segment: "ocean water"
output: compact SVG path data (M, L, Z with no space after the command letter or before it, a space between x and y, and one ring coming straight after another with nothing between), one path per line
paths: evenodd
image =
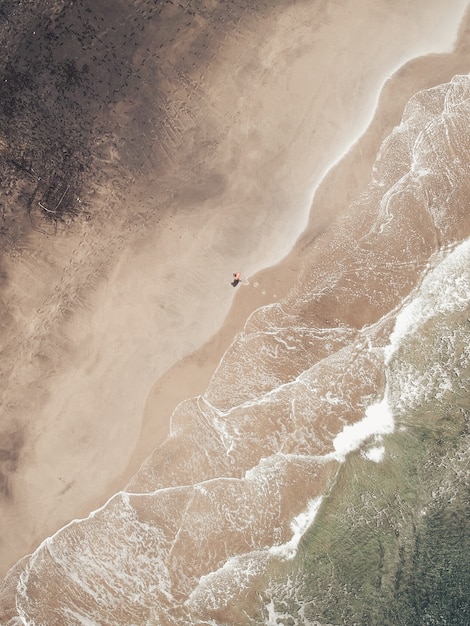
M182 403L172 416L170 437L152 454L126 488L83 521L77 519L51 537L12 569L1 590L2 624L109 626L280 624L468 624L469 542L468 438L470 350L470 222L469 218L470 76L462 75L447 83L414 95L404 110L401 123L381 145L366 192L308 250L298 280L285 300L254 312L221 361L205 393Z

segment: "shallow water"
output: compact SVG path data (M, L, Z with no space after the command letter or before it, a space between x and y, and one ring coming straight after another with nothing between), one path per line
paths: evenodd
M7 578L2 597L9 624L149 625L154 624L368 624L458 623L441 621L464 607L469 572L464 557L469 542L464 522L468 506L468 410L470 259L470 222L468 218L470 77L458 75L449 83L416 95L406 107L402 122L382 145L366 192L311 246L296 284L286 300L255 312L227 351L204 394L183 403L173 414L170 438L148 459L128 486L87 519L73 522L46 541ZM420 586L422 571L432 572L425 587ZM460 565L453 577L449 562Z

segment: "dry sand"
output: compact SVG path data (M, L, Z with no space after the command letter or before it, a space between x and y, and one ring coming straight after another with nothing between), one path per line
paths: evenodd
M201 15L177 14L171 6L141 29L140 39L123 47L132 63L134 86L96 112L98 128L90 147L91 173L80 197L88 213L55 225L45 221L35 203L31 220L40 231L8 225L9 249L2 262L4 323L2 329L2 477L0 567L2 572L68 521L86 514L124 486L146 456L166 434L172 410L180 400L203 391L219 359L252 310L282 297L292 286L302 261L302 252L362 188L380 141L399 120L404 102L419 89L447 80L455 73L467 71L464 53L411 62L387 82L369 132L348 152L351 145L370 121L382 83L405 61L417 55L450 48L466 1L455 2L452 13L443 1L395 2L392 10L388 1L333 1L325 3L278 2L265 11L229 5ZM307 225L313 191L330 167L347 152L341 167L326 177L318 192L307 229L292 252L274 270L258 271L283 259ZM232 271L242 270L242 283L235 291L230 284ZM10 203L19 200L13 187Z

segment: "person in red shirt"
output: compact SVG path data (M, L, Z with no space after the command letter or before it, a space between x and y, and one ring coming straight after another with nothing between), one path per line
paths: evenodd
M233 287L237 286L239 283L241 279L241 273L239 272L235 272L237 273L233 273L233 282L231 283Z

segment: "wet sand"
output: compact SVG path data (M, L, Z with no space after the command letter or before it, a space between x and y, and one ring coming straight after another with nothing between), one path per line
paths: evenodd
M149 19L138 40L127 42L128 58L142 75L120 100L104 102L91 148L89 186L76 193L86 212L57 222L45 221L37 201L23 221L4 212L4 226L9 247L2 260L3 356L2 481L0 566L3 571L72 518L82 517L124 486L148 453L165 437L172 410L179 401L203 391L223 352L252 311L285 295L294 283L306 247L339 215L364 185L381 139L398 123L405 101L418 90L448 80L453 74L466 71L465 52L411 61L387 82L370 129L319 188L307 228L290 254L277 267L257 273L260 268L284 258L307 223L312 192L330 165L339 159L370 120L381 84L404 60L418 54L449 47L457 20L436 3L420 2L411 10L404 1L392 16L384 3L361 3L351 2L317 10L307 4L280 3L265 13L239 7L226 16L222 28L215 13L195 17L185 35L155 45L163 22L177 32L183 18L175 13ZM242 270L242 282L235 291L229 283L233 271ZM13 187L7 209L21 198L21 189ZM161 66L148 60L165 51ZM154 100L160 108L149 123ZM55 208L56 188L47 197ZM158 87L149 84L156 71Z

